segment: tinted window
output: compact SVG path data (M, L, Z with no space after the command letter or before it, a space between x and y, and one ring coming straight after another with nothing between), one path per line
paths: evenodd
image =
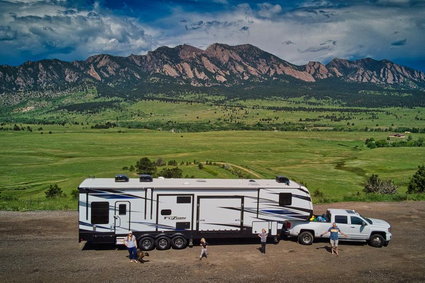
M358 217L352 216L351 217L351 224L358 225L363 225L364 221Z
M119 215L126 215L126 204L120 204L119 207Z
M189 196L178 196L177 199L177 203L191 203L191 197Z
M342 216L336 215L335 218L335 222L338 223L345 224L349 223L347 221L347 216Z
M291 205L292 203L292 194L290 193L280 193L279 196L279 206Z
M161 215L171 215L171 210L169 209L165 209L161 210Z
M94 224L105 224L109 223L109 203L107 202L92 202L91 205L91 223Z
M176 230L181 230L190 229L190 222L177 222L176 225Z

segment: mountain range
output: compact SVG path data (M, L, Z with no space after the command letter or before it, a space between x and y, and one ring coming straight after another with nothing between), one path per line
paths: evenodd
M412 91L423 96L425 88L425 73L384 60L380 61L368 58L353 61L336 58L326 64L314 62L299 66L288 62L256 47L248 44L233 46L216 43L203 50L189 45L180 45L173 48L161 47L144 55L133 55L122 57L104 54L92 56L83 61L68 62L55 59L27 62L19 66L0 65L0 93L3 97L12 96L18 93L29 95L35 92L60 92L84 86L93 86L105 93L125 93L133 95L158 91L194 90L204 91L211 88L217 91L236 90L248 93L253 91L259 93L262 88L273 93L283 91L287 94L296 93L331 93L336 91L341 95L345 93L359 93L365 90Z

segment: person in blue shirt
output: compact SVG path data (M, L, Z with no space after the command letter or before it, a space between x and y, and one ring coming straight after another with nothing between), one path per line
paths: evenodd
M334 222L327 232L321 234L320 236L323 237L325 234L330 233L330 236L329 236L332 252L332 254L336 254L338 256L339 254L338 249L338 245L339 233L343 235L344 237L348 237L347 235L340 230L335 222Z

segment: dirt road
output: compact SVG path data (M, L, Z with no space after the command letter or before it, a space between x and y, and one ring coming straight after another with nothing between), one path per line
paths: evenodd
M340 257L330 255L327 242L316 242L311 246L302 246L293 241L281 241L278 245L268 244L265 256L259 252L257 240L253 242L227 244L223 241L210 243L208 259L200 261L198 257L200 251L200 247L188 248L183 250L151 251L147 262L142 264L130 263L127 257L128 253L125 249L91 247L77 241L77 212L62 211L50 212L0 212L0 282L7 282L159 282L261 282L337 282L425 282L425 202L403 202L399 203L340 203L315 207L315 213L323 213L327 207L340 208L352 208L367 216L385 219L392 224L393 239L388 247L374 248L364 244L340 243Z

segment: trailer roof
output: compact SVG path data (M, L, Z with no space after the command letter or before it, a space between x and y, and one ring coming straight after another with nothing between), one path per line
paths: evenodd
M117 181L113 178L87 178L80 184L79 188L96 189L142 189L146 188L165 189L173 188L174 189L247 189L252 187L252 189L261 188L280 188L284 187L289 188L300 188L299 184L293 181L289 181L289 185L285 183L279 183L274 179L201 179L153 178L151 182L142 182L137 178L129 178L127 182L121 181Z

